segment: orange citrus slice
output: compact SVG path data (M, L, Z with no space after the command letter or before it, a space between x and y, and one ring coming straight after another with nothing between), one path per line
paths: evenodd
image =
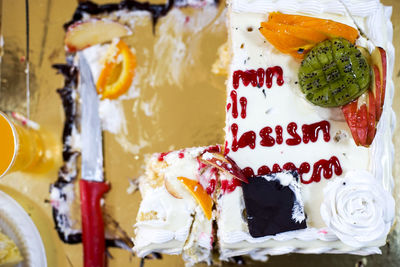
M268 41L276 48L283 53L289 54L296 58L302 59L309 50L318 43L327 39L341 37L346 39L354 44L359 35L358 30L348 25L330 20L311 17L298 15L290 15L277 12L273 12L269 14L269 18L267 22L262 22L259 30Z
M194 180L183 177L177 177L178 180L182 182L185 187L187 188L198 203L202 208L204 212L207 219L210 220L212 216L212 204L213 206L212 198L207 193L204 189L201 184Z
M269 22L263 22L261 23L261 27L278 33L285 33L290 35L307 41L311 43L317 43L325 40L329 37L324 34L315 30L312 28L307 28L295 25L291 25L279 23Z
M114 99L120 96L126 92L130 87L132 83L134 77L134 73L136 65L136 58L126 43L121 40L116 44L116 52L112 55L107 58L103 68L100 74L96 85L98 94L102 94L102 98ZM119 63L119 57L123 58Z

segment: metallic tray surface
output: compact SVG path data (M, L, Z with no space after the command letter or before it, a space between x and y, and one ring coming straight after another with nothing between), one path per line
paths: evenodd
M105 156L106 176L113 186L106 198L106 210L120 222L123 229L132 235L140 198L140 193L127 194L130 179L137 178L141 173L145 155L150 153L223 142L224 136L225 77L211 74L210 66L217 58L217 49L226 39L225 23L217 23L211 27L207 28L190 52L194 61L189 63L179 81L180 87L173 83L164 82L151 86L145 80L139 84L141 97L123 101L124 112L127 120L127 132L121 135L105 134ZM31 118L61 138L64 117L60 99L55 90L63 86L63 78L51 68L52 64L65 62L63 24L70 19L77 5L77 1L45 0L30 0L31 52ZM0 180L0 189L10 195L20 203L30 215L38 228L46 248L48 266L66 267L71 266L77 267L82 266L82 245L64 245L58 238L51 215L51 207L48 201L49 185L57 179L57 169L46 175L29 175L22 173L13 173ZM25 53L25 8L24 1L0 1L1 9L1 27L5 42L1 68L0 109L17 111L24 113L26 108L24 63L22 59ZM365 257L348 255L304 255L296 254L270 257L267 263L247 261L248 266L400 266L400 227L398 222L389 236L387 245L382 248L382 254ZM135 30L135 34L145 37L139 39L131 38L127 41L135 47L139 62L147 62L156 51L146 54L146 47L152 46L161 31L157 31L165 21L161 19L153 36L150 22L140 23ZM126 251L118 249L109 249L112 257L109 261L109 266L140 266L140 260ZM393 6L394 43L396 50L400 52L400 0L383 0L383 4ZM396 186L395 194L399 205L400 171L400 128L397 126L394 138L396 153L394 164L394 174ZM180 256L164 256L163 260L147 260L144 266L185 266ZM400 87L400 63L398 55L395 62L393 78L397 91ZM398 117L400 116L400 95L396 90L393 107ZM153 114L149 117L142 106L151 103ZM144 70L154 71L150 63ZM195 38L189 32L184 38ZM192 15L190 10L182 10L185 14ZM107 3L113 1L103 0L96 3ZM396 209L398 221L400 209Z

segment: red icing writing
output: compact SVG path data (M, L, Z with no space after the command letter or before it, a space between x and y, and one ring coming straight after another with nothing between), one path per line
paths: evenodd
M337 176L342 174L342 169L339 160L336 156L332 156L329 160L323 160L325 159L320 160L314 164L313 168L313 172L310 180L305 182L302 178L302 183L307 184L314 182L319 182L321 179L321 172L323 172L323 176L327 179L330 179L333 175L333 170Z
M277 83L280 87L281 86L284 84L283 76L283 72L281 67L277 66L273 67L266 70L266 84L267 88L271 88L272 86L272 80L274 75L277 75Z
M297 125L295 122L291 122L287 127L287 132L293 137L291 138L286 140L286 144L292 146L294 146L300 144L302 139L301 138L298 134L297 131Z
M238 116L237 99L237 92L235 91L231 91L230 96L232 100L232 114L233 118L237 118Z
M308 143L311 139L311 142L315 142L317 141L319 132L322 131L324 140L327 142L331 141L330 140L330 124L328 121L324 120L316 123L310 124L305 124L302 126L303 136L303 143Z
M330 141L330 123L327 121L322 121L311 124L304 124L302 127L303 136L301 137L298 132L298 125L294 122L289 123L286 130L287 134L291 137L286 139L286 144L290 146L295 146L301 144L302 140L306 145L311 139L311 142L316 142L319 137L319 132L323 132L323 139L326 143ZM275 135L272 133L274 132L272 128L268 126L261 129L258 136L262 139L259 142L260 145L266 147L271 147L275 145L275 144L280 145L283 143L283 127L279 125L275 127ZM248 145L253 149L256 143L257 136L252 130L243 134L237 142L238 125L235 123L231 125L233 137L232 150L235 152L240 148L244 147Z
M272 170L267 166L263 165L257 171L257 175L267 175L273 173L281 172L283 168L283 170L293 170L297 171L300 177L303 184L309 184L313 182L317 183L321 181L321 174L326 179L332 178L334 172L339 177L343 172L338 158L336 156L332 156L329 160L322 159L314 163L311 178L307 181L303 179L303 174L309 173L311 169L309 162L304 162L297 168L294 163L290 162L284 164L281 168L278 164L274 164ZM248 177L254 176L254 172L252 168L246 167L241 171Z
M259 134L262 139L260 142L261 147L262 146L271 147L275 144L275 139L271 136L270 135L272 132L273 131L271 127L263 127L265 128L261 129Z
M240 99L241 111L241 118L244 118L242 119L246 118L246 116L247 100L245 97L241 97Z
M264 84L264 80L268 89L272 87L273 76L277 76L277 83L280 87L284 84L283 75L283 71L281 67L277 66L265 69L259 68L257 71L253 69L244 71L238 70L233 72L233 89L238 89L240 80L242 80L244 86L248 86L250 83L253 87L257 87L261 88Z
M283 139L282 132L283 134L283 129L282 127L278 125L278 126L275 127L276 137L276 142L277 144L281 144L283 143Z
M254 176L254 172L253 172L252 168L248 167L246 167L242 169L242 173L247 177L251 177Z
M256 135L254 131L251 131L245 132L237 141L238 125L235 123L231 125L231 129L233 137L232 145L231 147L232 151L236 152L239 148L243 148L247 146L248 146L252 149L254 149L256 144Z

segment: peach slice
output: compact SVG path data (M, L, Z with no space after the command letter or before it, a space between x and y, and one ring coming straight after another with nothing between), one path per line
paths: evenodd
M341 37L346 39L353 43L353 45L359 34L356 28L341 23L330 20L305 16L284 14L277 12L270 13L268 22L261 22L261 26L259 29L265 38L276 48L283 53L291 55L296 58L302 59L309 50L318 43L330 38Z
M235 162L228 157L221 154L221 153L210 152L206 152L204 153L198 157L199 161L205 164L214 166L215 167L222 171L227 172L233 176L235 178L246 183L248 183L248 181L246 177L241 170L236 164Z
M86 21L80 21L73 24L68 27L64 42L65 42L66 48L68 52L75 52L81 50L90 46L110 41L115 38L120 38L120 37L132 34L131 30L126 26L122 24L112 20L104 19L90 19Z
M136 65L136 57L128 46L121 39L116 45L116 53L108 58L107 58L104 66L100 74L96 85L98 93L102 95L102 98L114 99L120 96L126 92L130 87L132 83L134 76ZM121 54L122 58L122 62L118 63L118 58Z
M177 177L178 180L182 182L184 186L188 189L197 202L202 208L204 212L207 219L210 220L212 216L212 209L213 203L212 198L208 195L206 191L198 181L186 178L187 177Z

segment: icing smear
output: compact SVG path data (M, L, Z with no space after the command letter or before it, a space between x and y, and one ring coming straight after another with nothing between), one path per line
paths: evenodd
M382 183L369 172L360 170L350 172L343 178L338 178L330 182L324 190L325 198L321 206L321 214L323 219L326 224L338 237L344 243L353 247L362 247L370 245L384 245L380 242L385 239L394 221L395 205L393 197L383 188Z

